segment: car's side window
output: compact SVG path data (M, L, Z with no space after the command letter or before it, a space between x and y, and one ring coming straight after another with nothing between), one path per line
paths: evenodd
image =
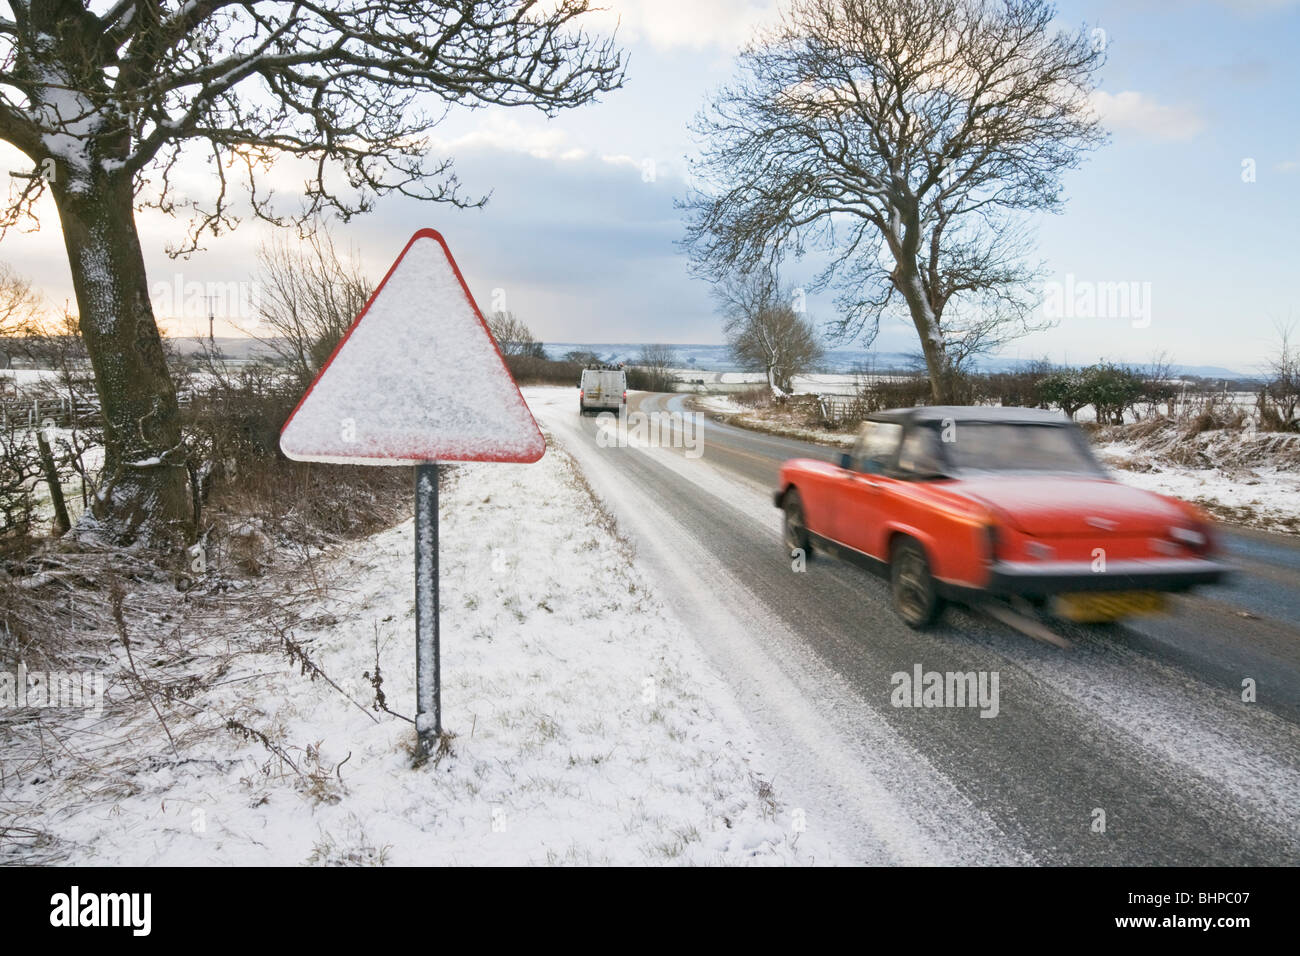
M918 475L934 475L942 472L942 457L939 445L939 437L935 428L922 425L912 425L903 439L899 450L898 469L902 472Z
M901 424L884 422L868 422L863 425L854 448L852 466L857 471L872 474L881 474L892 466L902 432Z

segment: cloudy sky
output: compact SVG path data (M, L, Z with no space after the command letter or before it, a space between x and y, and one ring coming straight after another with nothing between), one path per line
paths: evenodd
M1079 363L1105 358L1140 362L1165 349L1178 362L1255 369L1275 337L1274 324L1300 318L1300 95L1300 0L1061 0L1060 21L1104 30L1108 56L1097 103L1113 139L1067 178L1068 209L1038 227L1039 250L1060 290L1088 283L1131 282L1149 307L1149 321L1064 315L1057 327L1022 340L1005 353ZM595 26L619 24L618 34L629 55L627 85L598 104L548 120L532 112L482 110L450 116L434 133L437 150L452 156L467 190L492 194L485 210L458 211L408 200L384 200L373 215L338 229L336 235L378 279L414 229L429 225L443 232L484 311L502 300L545 341L714 343L723 337L706 286L691 278L679 246L684 224L673 200L685 194L685 159L695 148L686 125L711 92L733 74L733 56L753 28L771 17L774 4L747 0L605 0L611 11L594 18ZM180 227L153 213L139 219L154 284L159 290L181 283L246 281L252 276L254 251L268 232L253 223L185 261L169 260L162 248ZM54 211L46 206L43 231L9 234L0 245L0 259L34 280L59 309L72 292ZM900 321L883 328L877 348L913 351L913 333ZM175 335L206 328L206 321L160 306L162 324ZM810 300L813 317L832 315L830 296ZM797 284L814 271L792 263L787 276ZM201 190L204 168L196 163L189 178ZM24 165L6 152L7 170ZM233 329L218 320L218 335Z

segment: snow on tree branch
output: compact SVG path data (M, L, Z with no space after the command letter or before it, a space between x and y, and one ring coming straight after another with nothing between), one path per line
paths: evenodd
M5 223L13 223L47 183L69 192L98 190L106 178L131 176L143 203L172 213L186 207L194 215L189 235L176 254L196 248L202 234L234 227L233 187L241 181L253 215L278 223L298 223L331 209L345 219L370 208L378 195L390 192L462 206L481 205L482 197L466 197L447 157L429 157L427 136L453 106L532 106L549 114L587 102L622 84L622 56L611 38L592 36L580 27L588 0L562 0L544 6L531 0L484 0L468 3L405 0L322 2L191 0L121 0L100 6L72 0L33 0L10 4L14 20L0 20L0 136L21 150L43 174L12 193ZM284 154L309 161L304 203L286 215L256 180ZM207 153L218 173L215 196L202 200L178 196L173 179L179 157L195 148Z

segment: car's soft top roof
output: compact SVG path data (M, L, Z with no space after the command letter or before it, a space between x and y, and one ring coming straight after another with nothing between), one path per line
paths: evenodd
M866 420L902 423L951 420L957 422L1020 423L1047 425L1067 425L1071 422L1061 412L1034 408L994 406L919 406L915 407L884 410L868 415Z

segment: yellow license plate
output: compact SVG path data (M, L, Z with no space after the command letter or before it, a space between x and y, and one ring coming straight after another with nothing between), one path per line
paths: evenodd
M1113 621L1124 617L1162 613L1166 608L1165 594L1151 591L1134 591L1130 592L1111 592L1079 593L1060 595L1055 600L1055 611L1060 616L1077 622L1094 623Z

